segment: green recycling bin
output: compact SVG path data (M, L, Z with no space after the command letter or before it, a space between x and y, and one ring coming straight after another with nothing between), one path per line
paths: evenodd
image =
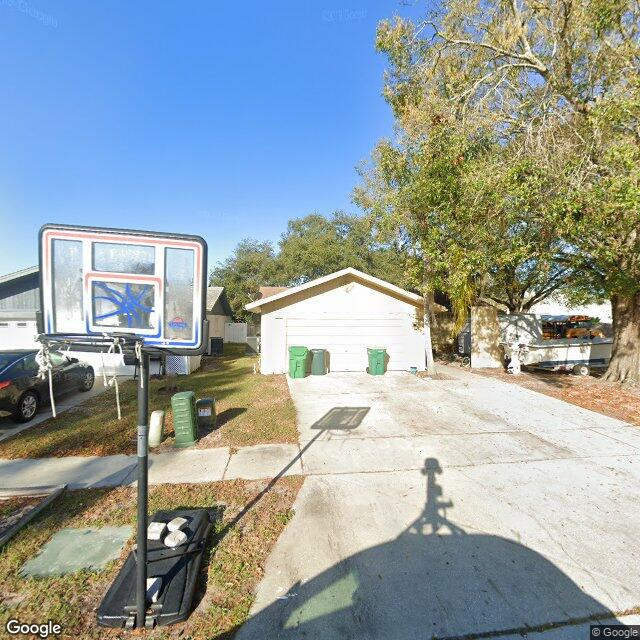
M309 352L308 347L298 346L289 346L289 374L291 378L304 378L307 374L307 363Z
M311 375L324 375L327 373L326 356L326 349L311 349Z
M174 394L171 399L175 438L174 443L176 447L189 447L196 443L198 435L197 427L198 423L197 419L196 402L195 393L191 390Z
M385 372L386 349L382 348L368 348L367 350L369 363L368 372L372 375L383 375Z

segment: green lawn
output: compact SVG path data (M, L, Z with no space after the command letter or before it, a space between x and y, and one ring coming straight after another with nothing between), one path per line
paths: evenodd
M203 434L197 446L203 448L226 446L237 447L263 443L296 442L295 408L289 394L285 375L265 376L253 373L256 357L245 355L245 345L225 345L225 355L220 358L203 359L203 367L189 376L172 377L181 391L194 390L197 398L215 397L218 416L218 428L208 434ZM130 381L120 385L122 420L117 419L115 392L111 390L90 399L83 404L0 443L0 458L34 458L55 456L133 454L136 450L136 382ZM172 392L166 379L151 379L150 388L150 411L164 408L166 432L170 435L160 449L171 447L173 426L170 404ZM98 378L95 384L102 384L102 379Z
M215 524L210 543L206 551L197 592L197 608L186 623L157 629L144 635L153 638L170 638L219 640L230 637L234 629L245 621L254 597L254 590L263 573L264 564L273 545L293 514L292 506L302 482L301 477L286 477L271 484L261 481L230 481L196 485L158 485L149 489L149 512L180 507L219 507L220 518ZM130 523L135 531L135 488L120 487L115 489L90 489L65 493L31 522L0 552L0 628L4 628L8 619L15 618L23 622L43 622L50 619L63 625L62 637L94 638L123 637L121 631L110 631L96 627L95 610L131 548L132 539L119 559L100 572L83 571L65 576L46 578L21 578L18 570L60 529L70 527L116 526Z

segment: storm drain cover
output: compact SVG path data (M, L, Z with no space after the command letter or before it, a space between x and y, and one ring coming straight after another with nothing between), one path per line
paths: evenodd
M43 577L63 575L81 570L100 570L110 561L118 558L127 541L132 534L131 526L112 527L75 529L64 529L55 534L51 540L43 547L38 555L25 563L20 572L23 576Z

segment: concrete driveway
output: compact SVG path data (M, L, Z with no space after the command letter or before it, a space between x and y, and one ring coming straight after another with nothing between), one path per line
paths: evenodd
M381 378L357 374L336 374L289 381L298 413L302 467L308 476L294 506L296 513L271 554L249 621L240 629L239 639L288 638L416 639L420 638L501 637L587 638L589 622L600 619L640 622L632 613L640 613L639 554L640 429L513 385L447 368L448 380L421 380L408 374L390 373Z

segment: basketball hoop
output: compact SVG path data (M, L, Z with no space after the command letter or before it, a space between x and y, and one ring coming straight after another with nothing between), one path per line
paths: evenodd
M49 351L53 348L135 356L138 363L137 492L138 498L136 550L129 557L98 608L98 624L112 627L142 628L184 620L189 615L205 539L211 525L206 511L184 511L193 528L182 549L170 556L156 553L152 559L148 558L147 545L149 383L150 354L200 355L206 350L208 335L206 309L207 244L201 237L188 235L62 225L44 225L39 234L41 318L38 340L42 344L37 357L41 377L48 376L53 414L55 418ZM149 602L147 568L153 563L164 571L158 588L158 576L154 577L153 605ZM119 420L121 415L116 373L108 381L103 359L103 378L105 386L115 386ZM177 562L183 563L176 572Z

